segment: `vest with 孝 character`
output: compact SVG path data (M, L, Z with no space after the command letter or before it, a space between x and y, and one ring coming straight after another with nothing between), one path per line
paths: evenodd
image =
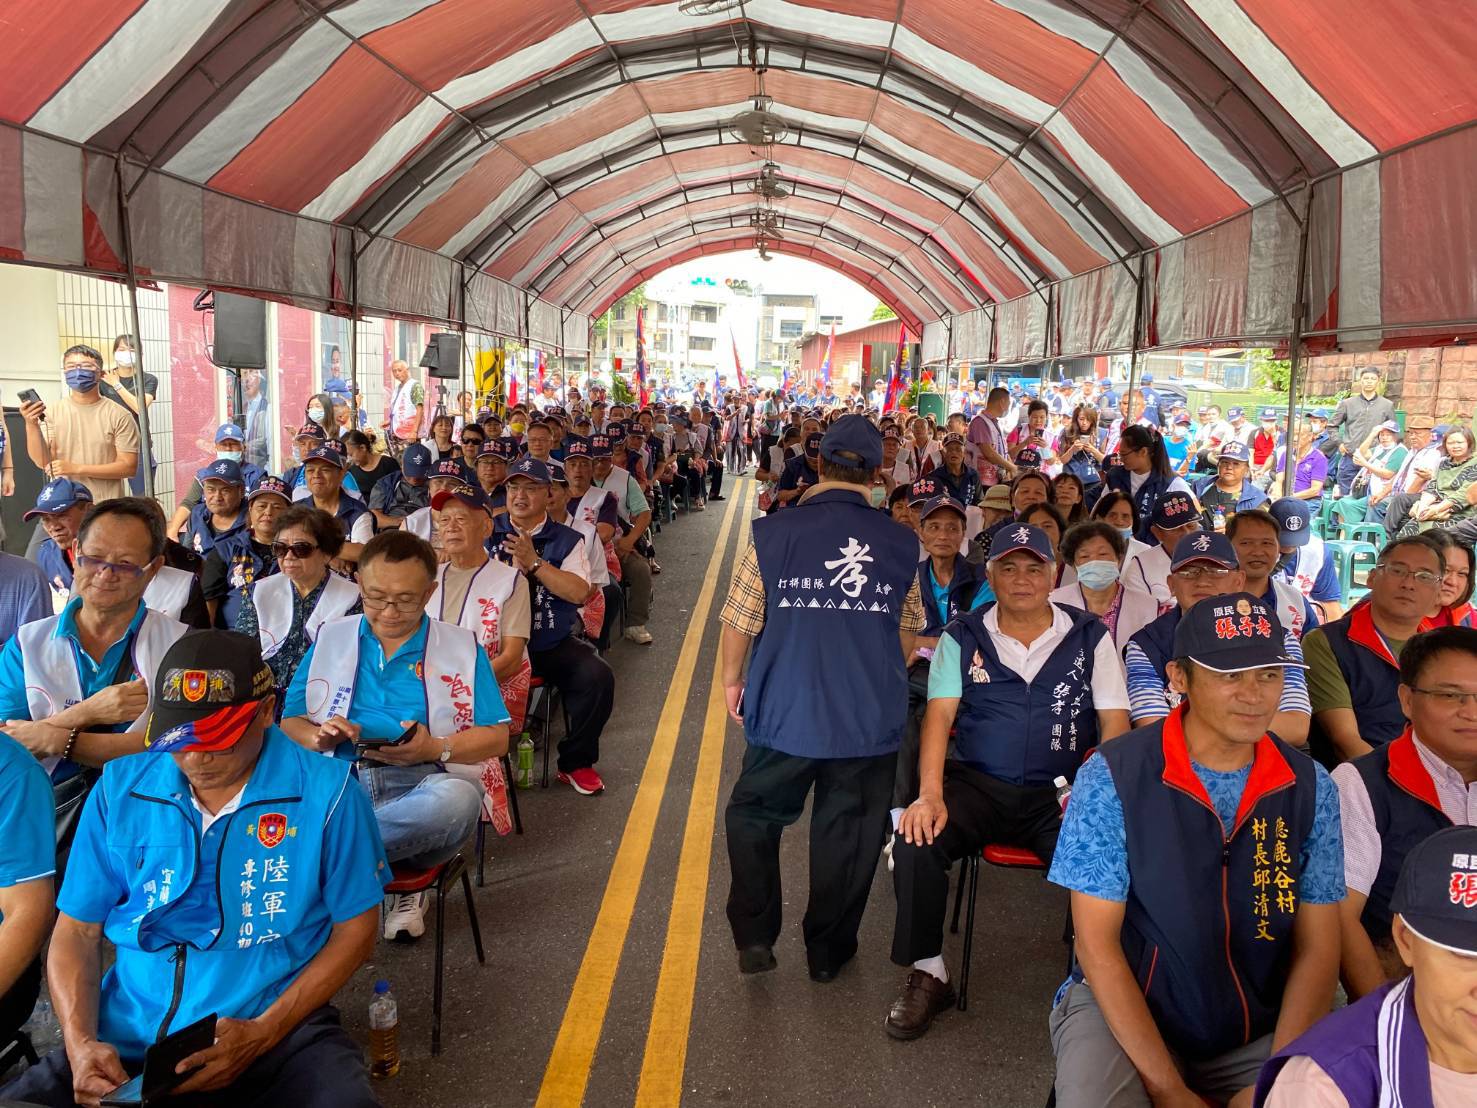
M1322 569L1326 555L1323 539L1315 534L1310 534L1305 545L1297 549L1296 556L1287 567L1279 571L1274 571L1274 577L1278 577L1294 586L1305 598L1311 598L1313 588Z
M1071 625L1030 683L1001 662L994 640L983 622L989 606L958 617L945 630L960 643L961 695L955 722L957 757L979 771L1006 782L1025 787L1047 787L1058 775L1074 781L1078 767L1099 741L1098 721L1091 694L1096 647L1107 634L1106 625L1095 615L1062 605L1053 606L1071 618Z
M445 623L457 625L473 632L490 662L494 664L502 648L504 610L515 589L524 587L519 571L494 559L490 559L473 575L459 611L448 608L444 582L448 564L438 566L436 589L427 605L427 610ZM509 676L498 681L504 702L516 731L520 729L528 697L531 668L525 643L521 664Z
M745 734L750 744L810 758L871 757L898 750L907 710L906 674L899 637L903 608L917 572L917 536L872 507L863 496L846 488L819 491L788 511L754 522L753 541L765 594L765 624L753 644L743 707Z
M289 578L279 573L258 581L252 591L253 603L258 615L259 636L264 660L273 656L280 650L292 628L295 587ZM303 631L310 643L315 642L323 624L344 615L359 599L359 589L353 582L330 571L326 576L326 582L312 612L305 618Z
M614 498L614 494L599 486L593 486L581 496L578 502L570 506L570 514L595 528L598 522L600 509L607 498ZM603 554L611 580L618 581L622 580L622 572L619 560L614 553L614 535L611 541L603 542ZM616 512L619 516L619 502Z
M424 680L426 727L435 736L449 736L471 727L475 719L474 691L477 654L481 647L470 630L434 619L429 619L424 656ZM334 716L347 716L353 700L359 651L361 616L353 615L328 621L320 629L310 663L306 689L306 707L310 719L320 724ZM353 756L343 743L339 748L345 758Z
M51 589L54 608L59 612L70 597L74 574L73 568L68 562L64 552L52 539L46 538L37 549L36 562L46 575Z

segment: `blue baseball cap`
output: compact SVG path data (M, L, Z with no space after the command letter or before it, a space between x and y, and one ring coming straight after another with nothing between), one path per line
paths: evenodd
M1242 592L1207 598L1198 602L1181 616L1174 633L1173 657L1189 659L1199 665L1220 673L1230 673L1270 667L1307 668L1287 652L1283 629L1274 610L1260 599L1248 593Z
M217 445L226 440L245 442L245 434L241 427L234 423L227 422L220 425L216 431L214 440Z
M441 511L450 500L454 499L475 510L488 511L487 499L480 488L464 484L452 489L444 489L437 492L431 497L430 503L433 510Z
M519 444L513 437L501 436L490 440L486 445L493 448L498 455L506 461L511 462L517 455L519 451Z
M454 479L464 484L468 484L466 468L457 458L443 458L432 467L428 475L432 479Z
M1141 383L1146 384L1152 384L1154 380L1152 373L1144 373L1141 378Z
M475 460L479 462L485 459L491 459L505 462L507 460L499 447L495 444L497 440L490 440L484 442L478 449Z
M1308 418L1321 420L1326 422L1329 418L1326 409L1320 408L1315 408L1308 411L1306 414Z
M1239 440L1233 439L1222 446L1219 452L1218 461L1225 461L1248 462L1250 458L1250 452L1248 446Z
M1209 561L1231 570L1239 569L1239 559L1232 542L1221 533L1210 531L1202 531L1182 537L1176 544L1171 558L1171 572L1196 561Z
M248 503L264 495L276 495L291 504L291 491L281 478L268 474L261 477L249 490L246 498Z
M1234 420L1244 418L1245 413L1243 408L1239 406L1235 406L1228 409L1225 416L1229 420Z
M909 488L908 498L909 503L916 506L933 499L942 494L943 490L937 480L931 476L926 475L914 481Z
M1155 504L1151 518L1151 525L1167 530L1174 529L1199 520L1192 497L1188 494L1180 491L1172 491L1161 495Z
M805 455L812 458L818 457L820 453L820 449L824 438L824 434L817 432L813 432L806 436L803 445Z
M551 484L555 483L563 485L568 485L568 479L563 464L556 460L551 460L545 463L549 473Z
M218 459L206 466L196 471L195 477L203 484L207 480L215 480L222 481L228 484L244 487L245 482L239 463L233 460L225 459ZM312 451L309 456L317 451Z
M1422 940L1469 957L1477 954L1477 827L1463 825L1443 828L1421 841L1406 854L1391 901L1391 910L1400 916L1406 927Z
M1311 533L1310 525L1311 511L1309 504L1305 501L1289 497L1276 500L1268 510L1279 523L1279 546L1292 548L1301 547L1308 543Z
M402 472L405 477L416 479L425 478L431 466L431 457L429 449L423 445L418 443L410 446L403 452L401 460Z
M540 460L525 454L510 466L506 483L511 484L515 479L522 478L539 485L546 486L551 484L551 475L548 466Z
M575 458L591 458L591 443L588 437L572 435L565 438L564 449L566 459Z
M612 451L611 439L607 434L596 434L589 436L590 446L590 457L594 459L611 457Z
M1020 551L1028 552L1044 562L1050 563L1055 560L1050 539L1043 530L1028 524L1014 523L997 531L991 544L988 563L992 563L1007 555Z
M40 490L34 507L23 515L23 521L29 521L38 516L59 514L80 503L91 504L94 499L91 491L84 485L63 476L51 481Z
M1017 454L1015 461L1019 468L1038 469L1042 466L1042 458L1040 452L1034 448L1029 447L1021 449Z
M155 754L194 751L220 752L232 748L243 736L259 712L261 701L273 691L274 680L271 669L263 663L258 636L223 630L198 630L185 633L164 653L156 673L148 674L153 703L144 734L144 750Z
M834 422L825 433L820 444L821 455L824 460L847 467L871 470L882 464L882 443L880 430L865 416L852 414L844 416Z
M323 428L319 424L309 421L302 425L294 435L294 439L303 438L313 438L321 441L326 440L326 434Z
M1259 416L1262 421L1275 421L1278 417L1278 413L1276 409L1271 407L1265 407Z
M931 515L941 510L953 511L963 520L968 520L965 506L948 494L933 497L925 502L919 509L919 517L920 523Z
M308 463L315 461L328 463L340 469L346 468L346 461L343 455L331 445L326 444L310 451L303 459L304 469Z

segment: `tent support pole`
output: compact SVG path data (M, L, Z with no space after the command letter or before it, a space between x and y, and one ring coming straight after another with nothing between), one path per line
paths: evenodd
M1138 365L1140 352L1144 341L1144 329L1147 289L1147 252L1140 254L1138 272L1135 283L1136 294L1127 393L1127 404L1125 422L1125 428L1133 423L1132 411L1134 392L1138 376ZM1111 386L1111 370L1108 378Z
M132 233L128 195L124 178L122 157L116 157L115 165L119 189L119 202L122 233L135 359L134 371L135 397L138 403L139 439L139 455L145 495L152 499L154 494L153 456L145 368L144 345L138 299L138 277Z
M349 340L350 379L352 383L352 409L351 416L352 426L357 430L360 425L360 414L363 405L360 381L361 370L359 356L358 318L359 314L357 279L358 269L358 252L351 251L349 262L350 331Z
M1282 496L1292 496L1296 467L1296 419L1301 371L1304 321L1306 315L1307 273L1311 218L1312 187L1308 185L1300 227L1298 259L1289 344L1289 368L1288 401L1284 439L1284 471L1282 475Z

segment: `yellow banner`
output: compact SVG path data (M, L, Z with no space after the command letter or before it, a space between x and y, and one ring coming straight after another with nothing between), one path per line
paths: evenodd
M475 372L476 406L489 406L500 418L506 416L505 351L501 348L476 351L474 362Z

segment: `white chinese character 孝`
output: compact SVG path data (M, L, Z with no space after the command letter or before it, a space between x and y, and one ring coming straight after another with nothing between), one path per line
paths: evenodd
M837 571L828 583L833 587L839 583L842 591L850 598L857 598L869 579L862 567L864 563L871 563L875 561L869 554L870 546L861 544L853 537L849 537L847 545L839 550L839 558L826 561L824 565L826 569Z
M1023 543L1028 541L1030 537L1030 531L1028 527L1024 526L1020 526L1013 532L1012 541Z

